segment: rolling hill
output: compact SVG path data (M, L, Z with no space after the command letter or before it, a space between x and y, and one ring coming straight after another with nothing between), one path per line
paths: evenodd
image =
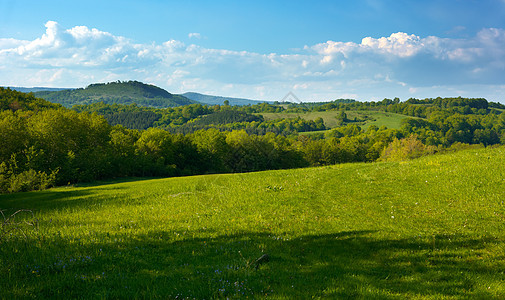
M161 108L172 107L196 103L196 102L181 95L172 94L161 88L152 85L146 84L136 81L126 81L124 82L118 81L116 82L92 84L84 88L74 89L70 89L59 91L40 91L34 93L36 97L42 98L48 101L61 104L67 107L71 107L74 105L89 104L97 102L103 102L107 104L111 104L115 103L122 104L130 104L135 103L142 106Z

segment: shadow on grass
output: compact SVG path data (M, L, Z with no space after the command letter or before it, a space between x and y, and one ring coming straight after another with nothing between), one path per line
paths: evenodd
M79 187L95 187L114 184L123 183L135 182L142 181L160 179L164 178L162 177L122 177L124 178L119 178L108 180L103 180L90 182L80 183L75 184L72 186Z
M99 297L122 298L235 298L271 296L304 299L314 297L346 298L441 297L492 297L497 295L481 287L505 281L503 258L483 259L487 246L503 246L503 241L489 238L476 238L455 235L393 240L375 238L376 231L354 231L323 235L305 236L291 240L265 233L246 233L208 238L191 238L191 232L171 232L155 231L145 235L133 235L125 224L125 234L96 234L92 245L55 236L29 241L7 241L3 243L0 254L4 257L1 273L7 275L0 282L7 292L6 297L64 297L88 298ZM252 263L266 252L271 259L256 269ZM22 251L22 255L12 254L13 248Z
M99 199L106 200L106 197L100 197L96 190L98 187L102 193L105 189L99 187L121 183L141 181L160 178L148 178L131 177L127 178L122 178L106 181L100 181L89 183L81 183L70 186L69 191L65 190L66 186L41 191L23 192L11 194L0 194L0 209L8 209L15 210L24 208L35 209L47 209L80 206L88 206L92 202ZM110 187L110 190L120 190L124 188L115 185ZM71 189L77 187L80 189ZM63 206L61 202L65 202Z
M41 191L26 192L4 195L0 195L0 209L4 210L8 212L13 212L19 209L29 209L36 213L40 210L44 211L83 208L89 207L94 204L103 204L110 200L110 195L104 196L97 192L96 189L90 188L81 188L75 190L53 189ZM119 191L124 188L114 186L111 190ZM102 187L101 192L105 191Z

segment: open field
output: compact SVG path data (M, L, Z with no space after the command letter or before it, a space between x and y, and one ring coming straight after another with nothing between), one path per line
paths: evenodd
M36 297L41 298L243 298L304 299L314 297L351 298L505 298L505 167L505 147L438 155L400 163L346 164L327 167L225 175L213 175L125 182L92 186L57 188L45 191L0 196L0 206L7 215L21 208L33 209L39 228L23 227L26 237L16 230L0 239L0 289L4 298ZM268 253L270 260L256 267L253 261Z
M372 125L376 125L378 127L385 126L394 129L399 129L401 124L401 120L410 117L404 115L380 111L345 111L349 120L353 120L355 117L359 120L367 119L367 121L355 123L364 129L366 129ZM270 120L282 118L295 118L299 117L308 120L314 120L320 117L323 118L325 125L330 128L334 128L338 126L336 117L340 111L324 111L322 112L294 113L261 113L266 120Z

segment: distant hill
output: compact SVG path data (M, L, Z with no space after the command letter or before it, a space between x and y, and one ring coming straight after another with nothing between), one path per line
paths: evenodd
M60 90L61 91L40 91L34 93L36 97L42 98L48 101L61 104L67 107L71 107L77 105L89 104L99 102L103 102L107 104L130 104L135 103L141 106L146 106L151 107L162 108L179 106L196 103L196 101L191 100L181 95L172 94L163 89L153 85L146 84L136 81L126 81L124 82L119 81L115 82L91 84L85 88Z
M57 88L39 87L7 87L10 88L12 90L16 90L16 91L25 93L45 91L59 91L68 89L66 88ZM7 88L6 86L5 88Z
M234 98L218 96L207 95L193 92L187 92L182 95L192 100L197 101L204 104L213 105L223 105L224 101L228 100L230 105L236 105L240 106L252 104L253 105L265 102L269 103L273 103L273 101L267 101L255 100L240 98Z

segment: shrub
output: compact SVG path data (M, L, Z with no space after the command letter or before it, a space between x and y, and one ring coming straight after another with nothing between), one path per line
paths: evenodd
M435 146L426 146L418 139L416 135L411 135L408 137L400 140L396 138L386 147L384 149L379 159L381 161L400 161L417 158L426 155L435 153L437 149Z
M23 192L35 190L41 190L45 189L54 185L56 177L57 171L54 171L50 174L45 173L40 171L38 172L32 169L31 169L18 174L13 174L9 176L8 174L0 174L0 192L3 193L7 192L10 193L19 192Z

